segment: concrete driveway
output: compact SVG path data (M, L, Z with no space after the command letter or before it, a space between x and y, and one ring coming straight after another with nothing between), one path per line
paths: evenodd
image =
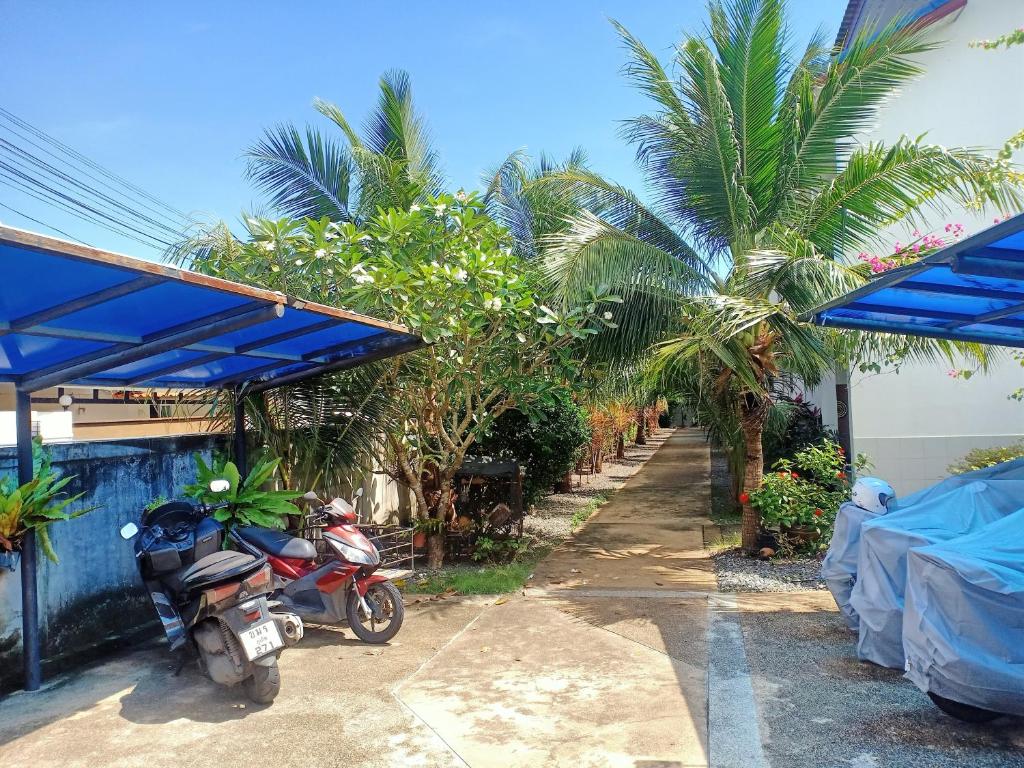
M393 643L379 648L362 644L341 629L309 628L304 642L281 657L283 689L273 707L252 706L241 692L217 687L189 667L175 678L162 644L156 643L66 676L36 694L13 694L0 702L0 765L4 768L190 768L247 768L421 766L622 768L863 768L1024 766L1024 721L1006 718L984 726L968 726L945 716L898 673L856 661L853 645L826 592L720 595L701 541L709 497L707 448L698 431L676 432L581 531L539 565L526 594L507 598L417 598L408 604L406 624Z

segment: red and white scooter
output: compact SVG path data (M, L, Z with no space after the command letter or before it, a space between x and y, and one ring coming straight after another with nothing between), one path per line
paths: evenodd
M309 623L336 624L346 621L359 639L369 643L386 643L398 633L404 618L404 609L400 592L386 576L374 573L380 565L380 555L373 543L356 527L357 513L350 503L338 497L326 505L311 491L302 498L313 508L307 515L306 530L312 532L311 539L296 537L283 532L256 527L238 526L229 534L238 550L264 556L273 569L275 590L271 598Z

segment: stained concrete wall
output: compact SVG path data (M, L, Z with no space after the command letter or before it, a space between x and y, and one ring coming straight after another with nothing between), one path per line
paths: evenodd
M67 489L72 493L87 492L80 504L103 506L80 518L51 526L51 538L60 564L52 564L40 554L39 583L39 606L43 636L44 671L67 666L102 646L130 635L155 617L139 578L131 546L118 536L118 529L128 521L138 522L144 506L159 496L173 498L196 476L192 454L197 451L208 457L221 436L209 435L181 436L48 445L55 466L62 474L76 476ZM0 690L21 686L21 619L20 573L0 569ZM14 449L0 449L0 475L17 473Z

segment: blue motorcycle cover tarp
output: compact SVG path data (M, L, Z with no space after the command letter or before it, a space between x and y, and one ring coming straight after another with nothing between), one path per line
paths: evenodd
M1024 715L1024 508L969 535L950 541L912 550L908 559L908 584L904 632L908 676L921 690L977 707L1003 713Z
M939 494L929 494L916 503L900 507L889 514L862 524L856 579L850 598L852 608L859 616L857 652L860 658L891 668L903 669L905 664L903 645L903 611L907 577L907 556L911 548L944 542L973 532L1019 509L1024 498L1024 480L998 481L977 479Z
M891 511L904 509L924 503L970 483L980 481L990 484L996 489L1002 488L1005 494L1010 495L1024 493L1024 457L992 466L960 474L954 475L905 497L899 497L889 505ZM1020 506L1024 506L1024 496L1021 496Z
M850 602L851 593L857 578L857 565L862 523L881 517L886 512L875 512L867 510L849 501L841 505L838 511L829 547L821 567L821 576L834 598L842 616L850 629L857 632L859 624L858 616Z

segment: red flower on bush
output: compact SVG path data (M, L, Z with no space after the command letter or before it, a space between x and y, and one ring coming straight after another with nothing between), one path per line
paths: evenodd
M750 497L748 493L744 492L739 495L739 500L741 504L746 504L750 502Z
M799 475L795 472L794 471L791 475L792 479L799 479Z
M823 512L820 508L816 508L813 514L817 517L818 517L822 516Z
M778 475L781 478L785 478L787 477L787 473L785 472L779 472Z
M840 471L836 473L836 477L841 480L846 480L847 476L845 472Z

